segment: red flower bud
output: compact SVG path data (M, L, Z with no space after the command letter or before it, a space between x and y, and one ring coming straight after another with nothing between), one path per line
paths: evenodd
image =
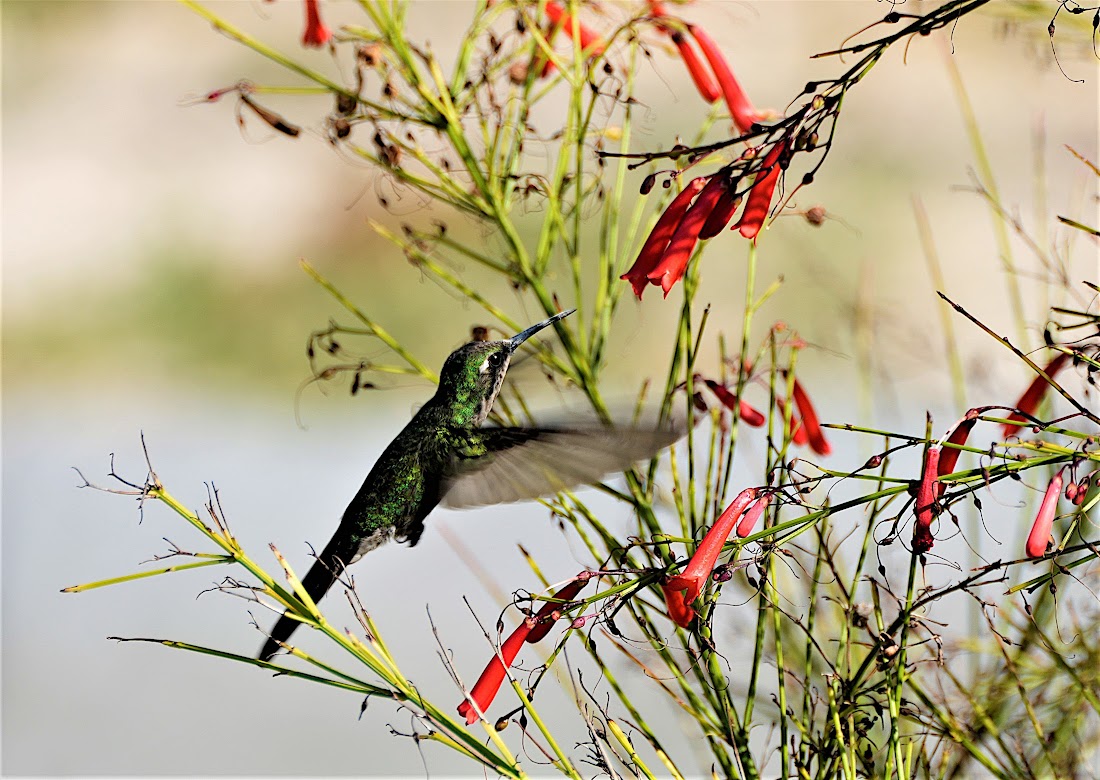
M737 410L742 421L753 427L760 427L764 425L767 417L743 400L737 397L724 386L713 380L707 379L705 383L723 405L732 411Z
M941 450L940 446L932 445L927 448L921 479L918 489L915 508L916 521L912 543L914 553L924 554L932 548L934 541L930 528L936 513L937 480Z
M658 220L641 249L635 262L629 270L619 278L630 282L636 295L640 298L649 281L648 274L655 268L668 246L670 240L693 199L705 187L706 179L702 177L693 180L675 197Z
M792 394L796 405L800 413L810 447L816 453L823 456L831 453L831 447L825 438L815 409L799 381L795 379L793 383Z
M947 440L948 443L961 446L965 444L972 429L977 421L977 410L968 410L966 417L958 423ZM943 476L954 472L961 450L948 447L943 449L939 462L937 476ZM938 483L937 496L942 496L946 488L946 483Z
M304 0L306 16L306 27L302 40L302 45L308 47L319 48L329 41L332 36L331 30L321 21L318 5L318 0Z
M1046 393L1049 384L1043 376L1039 375L1034 379L1015 405L1018 412L1013 412L1007 419L1023 422L1027 420L1023 414L1030 415L1034 414ZM1052 380L1072 355L1060 351L1044 368L1044 373ZM1018 431L1018 426L1006 423L1003 427L1003 435L1008 436Z
M803 425L797 414L792 411L790 427L791 433L791 442L796 445L801 446L806 446L809 442L809 437L806 429ZM786 405L783 399L775 398L776 406L783 418L786 414Z
M750 536L754 529L773 497L773 493L767 493L755 502L745 513L743 517L737 526L736 533L738 537L743 538Z
M1050 481L1028 537L1026 544L1026 554L1030 557L1035 558L1042 557L1046 553L1056 512L1058 500L1062 491L1063 479L1063 474L1060 470Z

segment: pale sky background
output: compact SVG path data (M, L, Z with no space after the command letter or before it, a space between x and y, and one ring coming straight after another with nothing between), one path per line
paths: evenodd
M295 392L306 375L305 337L344 312L296 267L306 257L434 368L484 317L440 291L369 231L366 218L382 218L377 177L333 152L318 121L293 142L252 121L239 132L231 100L185 108L185 98L246 78L294 83L262 59L218 34L185 7L170 2L6 2L2 4L3 46L3 765L5 774L424 774L416 747L385 729L409 730L409 717L376 700L361 720L355 696L168 649L106 642L107 635L169 637L252 654L261 644L240 600L200 592L222 575L193 572L76 595L58 593L65 586L126 573L164 549L164 536L189 549L198 542L164 507L148 506L141 526L133 500L79 489L72 465L102 482L113 452L120 472L140 480L142 430L162 479L176 495L197 508L214 482L237 534L256 551L274 541L301 571L308 541L322 545L375 457L431 390L414 382L354 398L339 390L303 394L304 430L295 424ZM804 197L844 219L816 230L795 218L781 220L762 241L762 284L782 274L786 282L758 321L785 320L819 347L799 360L826 420L855 420L922 433L926 408L946 425L954 416L935 298L913 219L912 196L920 196L929 215L949 293L1000 332L1014 333L987 208L967 187L974 161L945 65L945 32L893 51L847 99L835 150ZM1096 181L1063 148L1068 144L1097 161L1097 62L1070 38L1058 49L1073 84L1053 66L1043 20L1021 28L978 15L955 28L952 43L1006 204L1043 245L1067 240L1056 213L1096 224ZM502 591L536 586L515 545L534 550L548 576L564 579L590 563L535 503L461 513L437 511L417 549L389 545L354 570L361 592L409 676L442 701L460 701L436 655L426 609L469 677L476 675L490 652L462 598L490 625L500 606L447 541L459 535ZM697 3L682 14L709 27L757 105L782 108L807 82L841 73L837 61L807 59L884 14L886 4L870 2ZM666 350L679 292L664 303L653 290L641 305L623 305L611 376L630 380ZM650 90L649 142L658 147L706 115L680 63L660 53L642 75ZM955 321L972 402L1010 402L1029 379L1025 371L974 329ZM328 53L300 50L301 3L217 3L218 12L282 50L336 76ZM704 258L713 325L738 336L745 244L732 238ZM445 57L470 8L459 2L413 2L409 27ZM1030 346L1039 345L1046 304L1067 301L1017 239L1014 254L1026 281ZM876 360L871 390L859 391L853 311L870 305ZM1072 281L1100 277L1096 248L1077 237L1069 256ZM433 745L422 758L433 775L481 772ZM322 98L271 101L301 122L322 115ZM355 2L322 3L330 25L361 22ZM863 444L838 434L834 465L862 463ZM545 697L547 712L568 719L573 707L562 694ZM501 290L498 302L522 322L536 317ZM620 509L605 507L612 524L626 524ZM746 442L745 459L759 457L762 445Z

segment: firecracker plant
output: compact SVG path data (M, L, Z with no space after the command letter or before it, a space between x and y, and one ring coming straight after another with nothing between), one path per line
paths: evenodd
M579 310L533 353L547 378L602 420L615 418L602 384L618 313L656 286L679 313L670 354L638 368L638 404L683 424L684 438L660 457L600 486L635 518L630 535L615 534L579 492L564 491L541 502L588 551L584 571L546 571L530 556L532 580L502 584L517 595L503 615L478 615L469 630L487 639L481 663L440 653L455 683L442 690L421 687L389 649L369 610L374 595L338 585L325 606L314 604L278 550L243 550L227 524L216 493L201 514L177 501L151 465L144 480L114 473L108 489L169 507L209 543L207 552L170 551L171 566L66 589L76 591L182 570L221 566L233 571L219 586L264 607L261 631L284 609L327 639L324 652L308 653L290 643L272 660L173 640L145 639L336 687L413 713L418 742L436 743L468 759L472 770L516 778L549 766L567 776L685 777L709 770L726 777L1083 777L1094 771L1100 708L1100 614L1096 602L1100 450L1095 378L1100 370L1100 316L1095 278L1063 285L1038 349L979 320L949 291L941 292L954 329L980 329L990 345L1026 365L1034 379L943 421L916 410L902 432L835 420L800 374L798 322L759 324L758 310L781 286L758 281L769 225L831 171L829 153L844 131L844 104L884 56L951 32L987 9L985 0L890 6L867 3L868 26L835 50L818 54L821 74L781 109L757 109L736 76L736 62L695 19L698 7L674 2L587 3L519 0L472 3L455 59L444 63L407 23L404 3L361 0L359 22L328 27L329 7L307 0L301 45L329 49L334 67L322 74L260 38L221 19L217 6L181 0L223 35L286 68L285 86L240 81L195 100L213 111L235 106L239 121L301 144L319 127L336 152L432 206L397 229L370 224L412 266L411 283L425 274L472 305L475 340L510 335L530 324L473 284L462 269L475 267L508 281L527 311ZM305 272L332 295L341 317L309 336L308 361L313 377L363 395L394 374L436 382L435 359L398 342L370 313L372 300L353 300L306 262ZM698 93L699 121L677 138L639 141L638 67L656 58L686 69ZM746 276L738 333L729 337L712 326L705 279L711 243ZM540 691L584 669L570 694L588 742L565 742L538 707ZM948 557L941 542L1016 526L1027 543L994 559ZM981 615L963 665L935 617L948 603L976 603ZM534 414L518 390L506 388L492 411L497 423L530 422ZM681 727L668 733L638 700L642 688L665 695ZM1052 44L1057 20L1096 19L1096 9L1063 2L1047 6ZM560 127L541 135L530 118L549 99L563 105ZM325 617L345 589L360 623L351 630ZM1035 496L1028 506L985 499L1014 481ZM840 437L861 438L873 456L854 464L836 445ZM448 229L444 215L477 223L479 240ZM750 438L764 457L751 466L732 464ZM1062 219L1095 249L1098 227ZM830 217L819 205L797 213L816 226ZM730 675L733 657L751 660L746 674ZM1013 300L1025 280L1009 273ZM1046 21L1016 7L1026 24ZM1002 231L1017 229L1002 210Z

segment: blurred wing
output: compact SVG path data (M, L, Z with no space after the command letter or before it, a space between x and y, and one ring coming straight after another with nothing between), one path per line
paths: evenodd
M551 495L562 490L599 481L606 475L626 470L636 462L648 459L683 436L682 431L600 427L586 428L483 428L471 433L466 446L460 448L452 463L443 487L443 505L454 508L510 502Z

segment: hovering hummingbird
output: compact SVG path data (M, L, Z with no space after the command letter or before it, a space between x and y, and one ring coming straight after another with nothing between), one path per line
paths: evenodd
M528 338L576 311L572 308L536 324L505 341L473 341L452 352L443 365L437 391L382 453L343 515L338 528L301 583L315 603L331 588L345 567L392 538L415 546L424 531L424 520L437 504L459 508L531 499L595 481L653 455L680 437L674 430L646 430L605 427L482 427L500 390L513 354ZM268 661L301 623L284 613L274 626L258 657Z

